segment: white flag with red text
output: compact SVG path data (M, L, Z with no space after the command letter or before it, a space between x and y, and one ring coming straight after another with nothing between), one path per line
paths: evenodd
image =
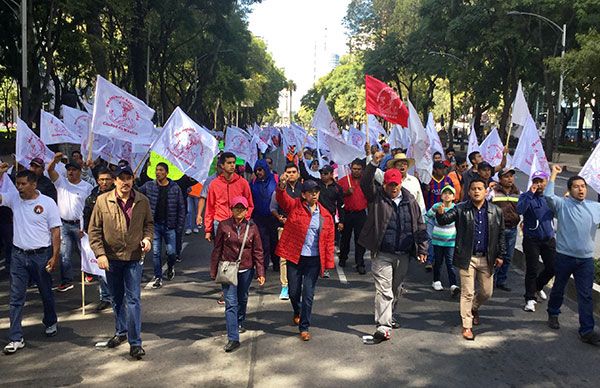
M514 167L519 169L528 175L531 170L534 156L537 157L540 170L550 174L550 169L536 125L530 114L526 122L514 153L512 163Z
M312 126L322 133L327 135L332 138L338 139L339 141L343 142L344 140L336 123L328 108L323 96L322 95L319 104L315 112L312 123Z
M200 182L204 181L208 176L210 166L215 156L218 152L218 140L202 127L196 123L178 107L173 112L164 126L161 134L154 144L153 151L167 159L185 174ZM231 128L227 131L228 136Z
M494 127L483 141L480 146L480 152L484 160L494 167L501 164L503 157L504 145L498 133L497 128Z
M41 110L40 115L40 138L46 145L66 143L75 144L80 144L81 140L81 136L74 132L69 128L59 119L50 113Z
M80 240L81 264L81 268L82 272L89 274L100 276L106 278L105 271L99 268L97 260L91 248L89 241L89 237L85 231Z
M422 123L416 110L410 100L406 100L409 110L408 126L412 143L408 151L408 157L415 159L415 170L418 174L418 178L423 182L430 182L433 162L430 140L428 135Z
M142 101L114 85L99 75L97 79L94 104L93 109L92 128L93 132L108 137L126 140L133 143L142 143L146 142L151 138L154 126L151 120L155 112Z

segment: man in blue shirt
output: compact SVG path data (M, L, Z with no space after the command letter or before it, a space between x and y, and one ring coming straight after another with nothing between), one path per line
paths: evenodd
M556 245L552 223L555 214L548 206L544 193L549 175L543 171L537 171L532 174L532 184L528 191L521 194L517 203L516 209L519 214L523 215L523 251L526 261L525 288L525 311L534 312L537 301L536 295L542 300L548 299L543 288L554 275L554 260ZM540 255L544 264L544 270L538 274L539 259Z
M600 335L594 331L593 303L592 292L594 280L594 241L600 219L600 203L590 201L585 199L587 194L587 185L585 179L579 176L573 176L567 181L568 197L559 197L554 194L554 183L557 175L563 171L559 165L554 165L548 186L545 191L546 199L549 206L554 212L558 221L555 266L555 279L548 304L548 324L551 329L560 329L558 318L564 297L564 291L569 279L573 274L577 293L579 322L580 324L579 333L581 341L593 345L600 346Z

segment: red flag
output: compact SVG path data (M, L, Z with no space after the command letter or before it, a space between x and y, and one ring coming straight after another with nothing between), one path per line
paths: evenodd
M382 117L387 121L392 123L399 124L403 127L407 127L409 112L407 107L393 89L381 81L366 74L365 78L366 94L366 114L375 114Z

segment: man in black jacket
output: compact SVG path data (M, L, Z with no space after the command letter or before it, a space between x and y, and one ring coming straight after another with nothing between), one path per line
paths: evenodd
M453 261L454 265L460 269L461 289L460 311L462 320L462 336L468 340L473 340L472 325L479 325L479 307L492 296L494 268L498 268L502 266L505 255L504 221L501 209L497 206L486 201L486 182L480 178L473 178L468 187L468 200L457 205L444 213L445 209L443 205L438 207L436 217L439 225L445 225L455 222L457 234ZM479 281L480 289L475 296L475 278Z
M377 329L373 336L376 343L390 339L391 328L399 328L399 324L393 314L399 298L402 284L406 275L410 258L417 256L421 262L425 262L428 249L428 236L419 205L416 200L409 191L402 187L402 175L400 171L393 168L385 171L383 187L374 181L375 172L385 154L381 152L376 152L371 162L367 166L360 183L361 188L368 202L368 216L359 236L359 244L371 251L372 263L372 272L376 289L375 304L375 317Z

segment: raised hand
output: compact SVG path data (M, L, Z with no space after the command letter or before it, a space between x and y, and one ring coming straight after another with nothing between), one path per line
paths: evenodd
M385 153L382 151L377 151L373 156L373 161L377 163L378 163L385 157Z

